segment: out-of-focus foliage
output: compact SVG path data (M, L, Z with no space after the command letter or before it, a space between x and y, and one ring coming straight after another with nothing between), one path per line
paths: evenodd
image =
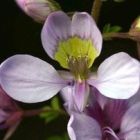
M122 28L121 27L117 25L111 26L111 24L106 24L103 29L103 33L108 33L117 32L121 31Z
M61 109L59 99L57 96L55 97L51 100L51 104L52 108L57 110Z
M44 110L40 115L41 118L45 119L45 122L48 123L58 118L60 114L61 115L62 114L62 110L60 106L60 102L58 97L54 97L51 101L50 106L46 106L42 109Z
M69 138L66 132L64 135L58 136L52 136L46 139L49 140L69 140Z

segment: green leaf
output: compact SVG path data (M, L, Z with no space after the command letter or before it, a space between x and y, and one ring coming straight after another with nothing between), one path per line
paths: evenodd
M117 32L121 31L122 28L119 26L113 26L110 28L110 32Z
M59 98L58 97L54 97L51 101L51 105L53 109L58 110L60 109L60 105Z
M103 29L103 33L106 33L117 32L121 31L122 28L121 27L117 25L113 26L110 25L112 24L106 24Z
M41 113L40 116L41 118L45 119L45 122L48 123L52 122L53 120L58 119L56 118L60 115L58 114L60 113L52 111L48 111L48 112Z
M110 24L106 24L103 28L103 33L106 33L110 31L110 27L111 25Z
M46 123L52 122L54 120L58 118L61 114L61 108L60 104L59 99L58 97L55 97L51 100L50 105L51 106L47 106L43 107L42 111L43 110L44 110L40 115L41 118L45 120Z

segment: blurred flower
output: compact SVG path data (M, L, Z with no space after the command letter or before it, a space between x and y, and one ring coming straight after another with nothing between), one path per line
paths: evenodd
M93 101L91 98L92 105L91 103L86 109L84 113L75 113L71 114L71 117L68 124L68 130L71 140L136 140L140 139L140 112L139 114L140 108L140 90L134 97L127 100L119 100L111 99L104 97L103 96L103 100L105 99L104 105L103 107L97 99L96 102L94 97ZM134 98L138 101L133 104L132 103L132 99L134 102ZM98 96L102 96L99 93ZM138 98L139 100L136 99Z
M19 6L28 16L32 17L35 21L43 23L46 19L49 14L55 11L57 11L61 9L58 3L53 0L16 0L16 1Z
M139 41L140 41L140 16L135 19L135 20L132 24L130 29L128 33L129 33L129 34L134 40Z
M47 19L42 30L41 36L44 49L50 57L58 62L64 68L70 70L70 73L66 71L57 72L51 65L35 57L28 55L16 55L9 58L1 64L0 73L0 81L3 88L11 97L17 100L24 102L31 103L44 101L50 99L60 91L61 91L64 96L70 95L69 102L68 104L74 104L75 108L79 111L83 111L83 110L87 103L90 92L91 86L96 88L104 95L108 97L119 99L125 99L130 97L136 93L139 87L140 65L138 61L132 58L127 54L122 52L115 54L105 60L99 67L97 73L90 73L90 69L96 57L100 54L102 46L102 37L100 32L91 16L85 12L79 13L78 12L73 15L72 20L63 12L59 11L51 14Z
M131 29L135 29L140 31L140 16L136 18L136 19L131 26Z
M12 99L3 91L1 87L0 88L0 129L8 129L8 130L5 136L4 140L6 140L10 137L17 127L21 120L22 119L22 115L23 115L22 111Z

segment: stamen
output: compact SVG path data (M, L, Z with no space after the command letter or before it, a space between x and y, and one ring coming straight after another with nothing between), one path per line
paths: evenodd
M69 60L68 65L70 69L70 70L76 78L76 80L79 82L83 82L81 81L87 79L89 74L88 63L88 58L86 56L84 57L79 56L78 58L75 58L71 56L70 58L69 56Z

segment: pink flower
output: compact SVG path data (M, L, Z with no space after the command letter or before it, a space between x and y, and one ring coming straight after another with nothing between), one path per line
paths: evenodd
M119 100L111 99L101 96L101 94L95 95L97 98L97 100L91 98L91 102L84 112L82 113L73 112L69 121L68 126L68 130L71 140L139 140L140 138L140 112L139 114L140 108L140 89L139 92L133 97L127 100Z
M16 55L9 58L2 63L0 67L0 83L2 87L6 92L10 96L16 100L28 103L42 102L51 98L57 94L60 90L65 98L70 95L68 106L73 104L77 110L82 112L87 104L91 91L91 87L95 87L105 96L116 99L126 99L134 95L137 91L139 87L140 83L140 63L136 60L127 54L123 52L118 53L111 56L104 61L99 67L96 73L91 72L90 69L94 61L100 54L102 47L102 37L100 32L97 27L95 22L89 14L84 12L78 12L73 15L72 20L63 12L59 11L60 12L55 12L49 15L43 27L41 35L42 42L44 49L50 57L58 62L63 68L68 69L65 71L56 71L54 67L44 61L32 56L28 55Z
M61 9L58 3L53 0L15 0L16 2L19 6L25 13L36 21L39 22L43 23L45 21L49 14L55 11L57 11Z
M12 99L5 93L1 87L0 88L0 129L8 129L8 130L5 136L5 140L7 140L16 129L22 118L23 113L22 111Z

